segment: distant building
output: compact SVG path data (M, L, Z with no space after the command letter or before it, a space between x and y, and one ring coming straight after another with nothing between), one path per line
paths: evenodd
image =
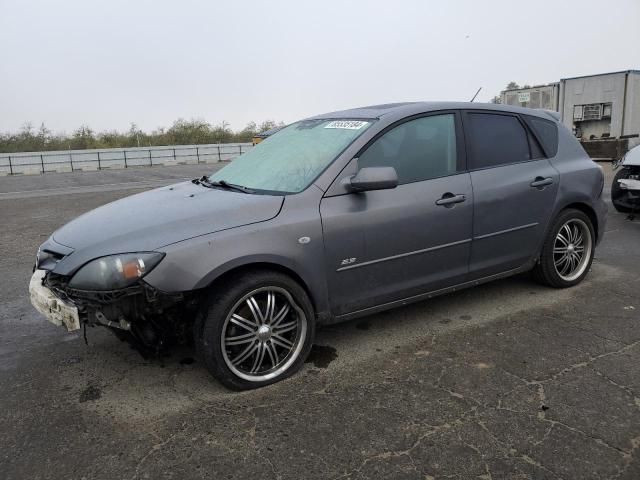
M561 90L559 109L563 123L569 128L573 128L577 136L584 140L590 140L602 138L637 138L640 133L640 71L636 70L626 71L579 77L567 78L560 80Z
M583 145L593 158L618 158L630 148L640 143L640 70L623 71L562 79L558 82L540 86L502 91L501 96L502 103L532 108L541 108L560 112L561 121L582 141Z
M559 83L555 82L547 85L541 85L527 88L523 88L501 91L501 103L506 105L527 107L530 108L537 108L558 111L559 91Z

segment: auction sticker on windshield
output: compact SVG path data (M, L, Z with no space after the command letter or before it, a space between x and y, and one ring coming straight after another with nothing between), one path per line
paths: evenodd
M340 121L333 121L327 124L324 128L345 129L352 129L357 130L367 125L370 122L363 121L344 120Z

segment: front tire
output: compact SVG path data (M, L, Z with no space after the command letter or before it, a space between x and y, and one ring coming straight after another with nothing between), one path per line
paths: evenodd
M204 314L200 334L196 336L198 351L211 374L227 387L237 390L253 389L274 383L290 376L300 369L310 350L315 334L314 310L308 296L303 288L291 278L278 272L266 271L255 271L233 276L225 281L226 286L218 290L212 290L213 299L208 305Z
M545 240L539 261L533 269L534 278L541 283L556 288L564 288L573 286L581 282L587 274L592 264L595 248L595 232L591 221L587 215L581 211L574 209L568 209L561 212L555 220Z

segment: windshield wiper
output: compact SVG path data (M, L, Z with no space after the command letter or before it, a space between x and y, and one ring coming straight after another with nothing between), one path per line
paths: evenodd
M212 181L206 176L202 176L200 179L196 179L192 180L192 183L202 185L208 188L221 187L225 189L236 191L243 193L255 193L252 189L244 186L230 183L224 180Z
M211 181L207 180L208 184L212 186L220 186L231 190L238 191L244 193L255 193L252 189L241 185L235 184L230 183L224 180L215 181Z

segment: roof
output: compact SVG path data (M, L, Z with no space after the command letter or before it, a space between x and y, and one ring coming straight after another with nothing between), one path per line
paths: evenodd
M502 90L501 93L512 92L517 92L527 90L534 90L547 87L555 87L559 85L559 82L550 82L552 83L531 86L514 88Z
M403 102L399 103L392 103L360 107L323 114L312 117L316 119L323 118L379 118L383 115L400 111L405 107L410 106L414 106L421 102Z
M547 117L548 113L544 110L526 108L522 107L499 104L470 102L407 102L403 103L394 103L368 106L326 113L308 118L311 119L379 119L388 115L407 116L424 112L441 110L466 109L472 109L493 110L507 112L524 113L526 114Z
M593 77L610 75L621 74L640 74L640 70L630 69L631 70L616 71L612 72L587 75L571 77L563 78L560 81L570 80Z

